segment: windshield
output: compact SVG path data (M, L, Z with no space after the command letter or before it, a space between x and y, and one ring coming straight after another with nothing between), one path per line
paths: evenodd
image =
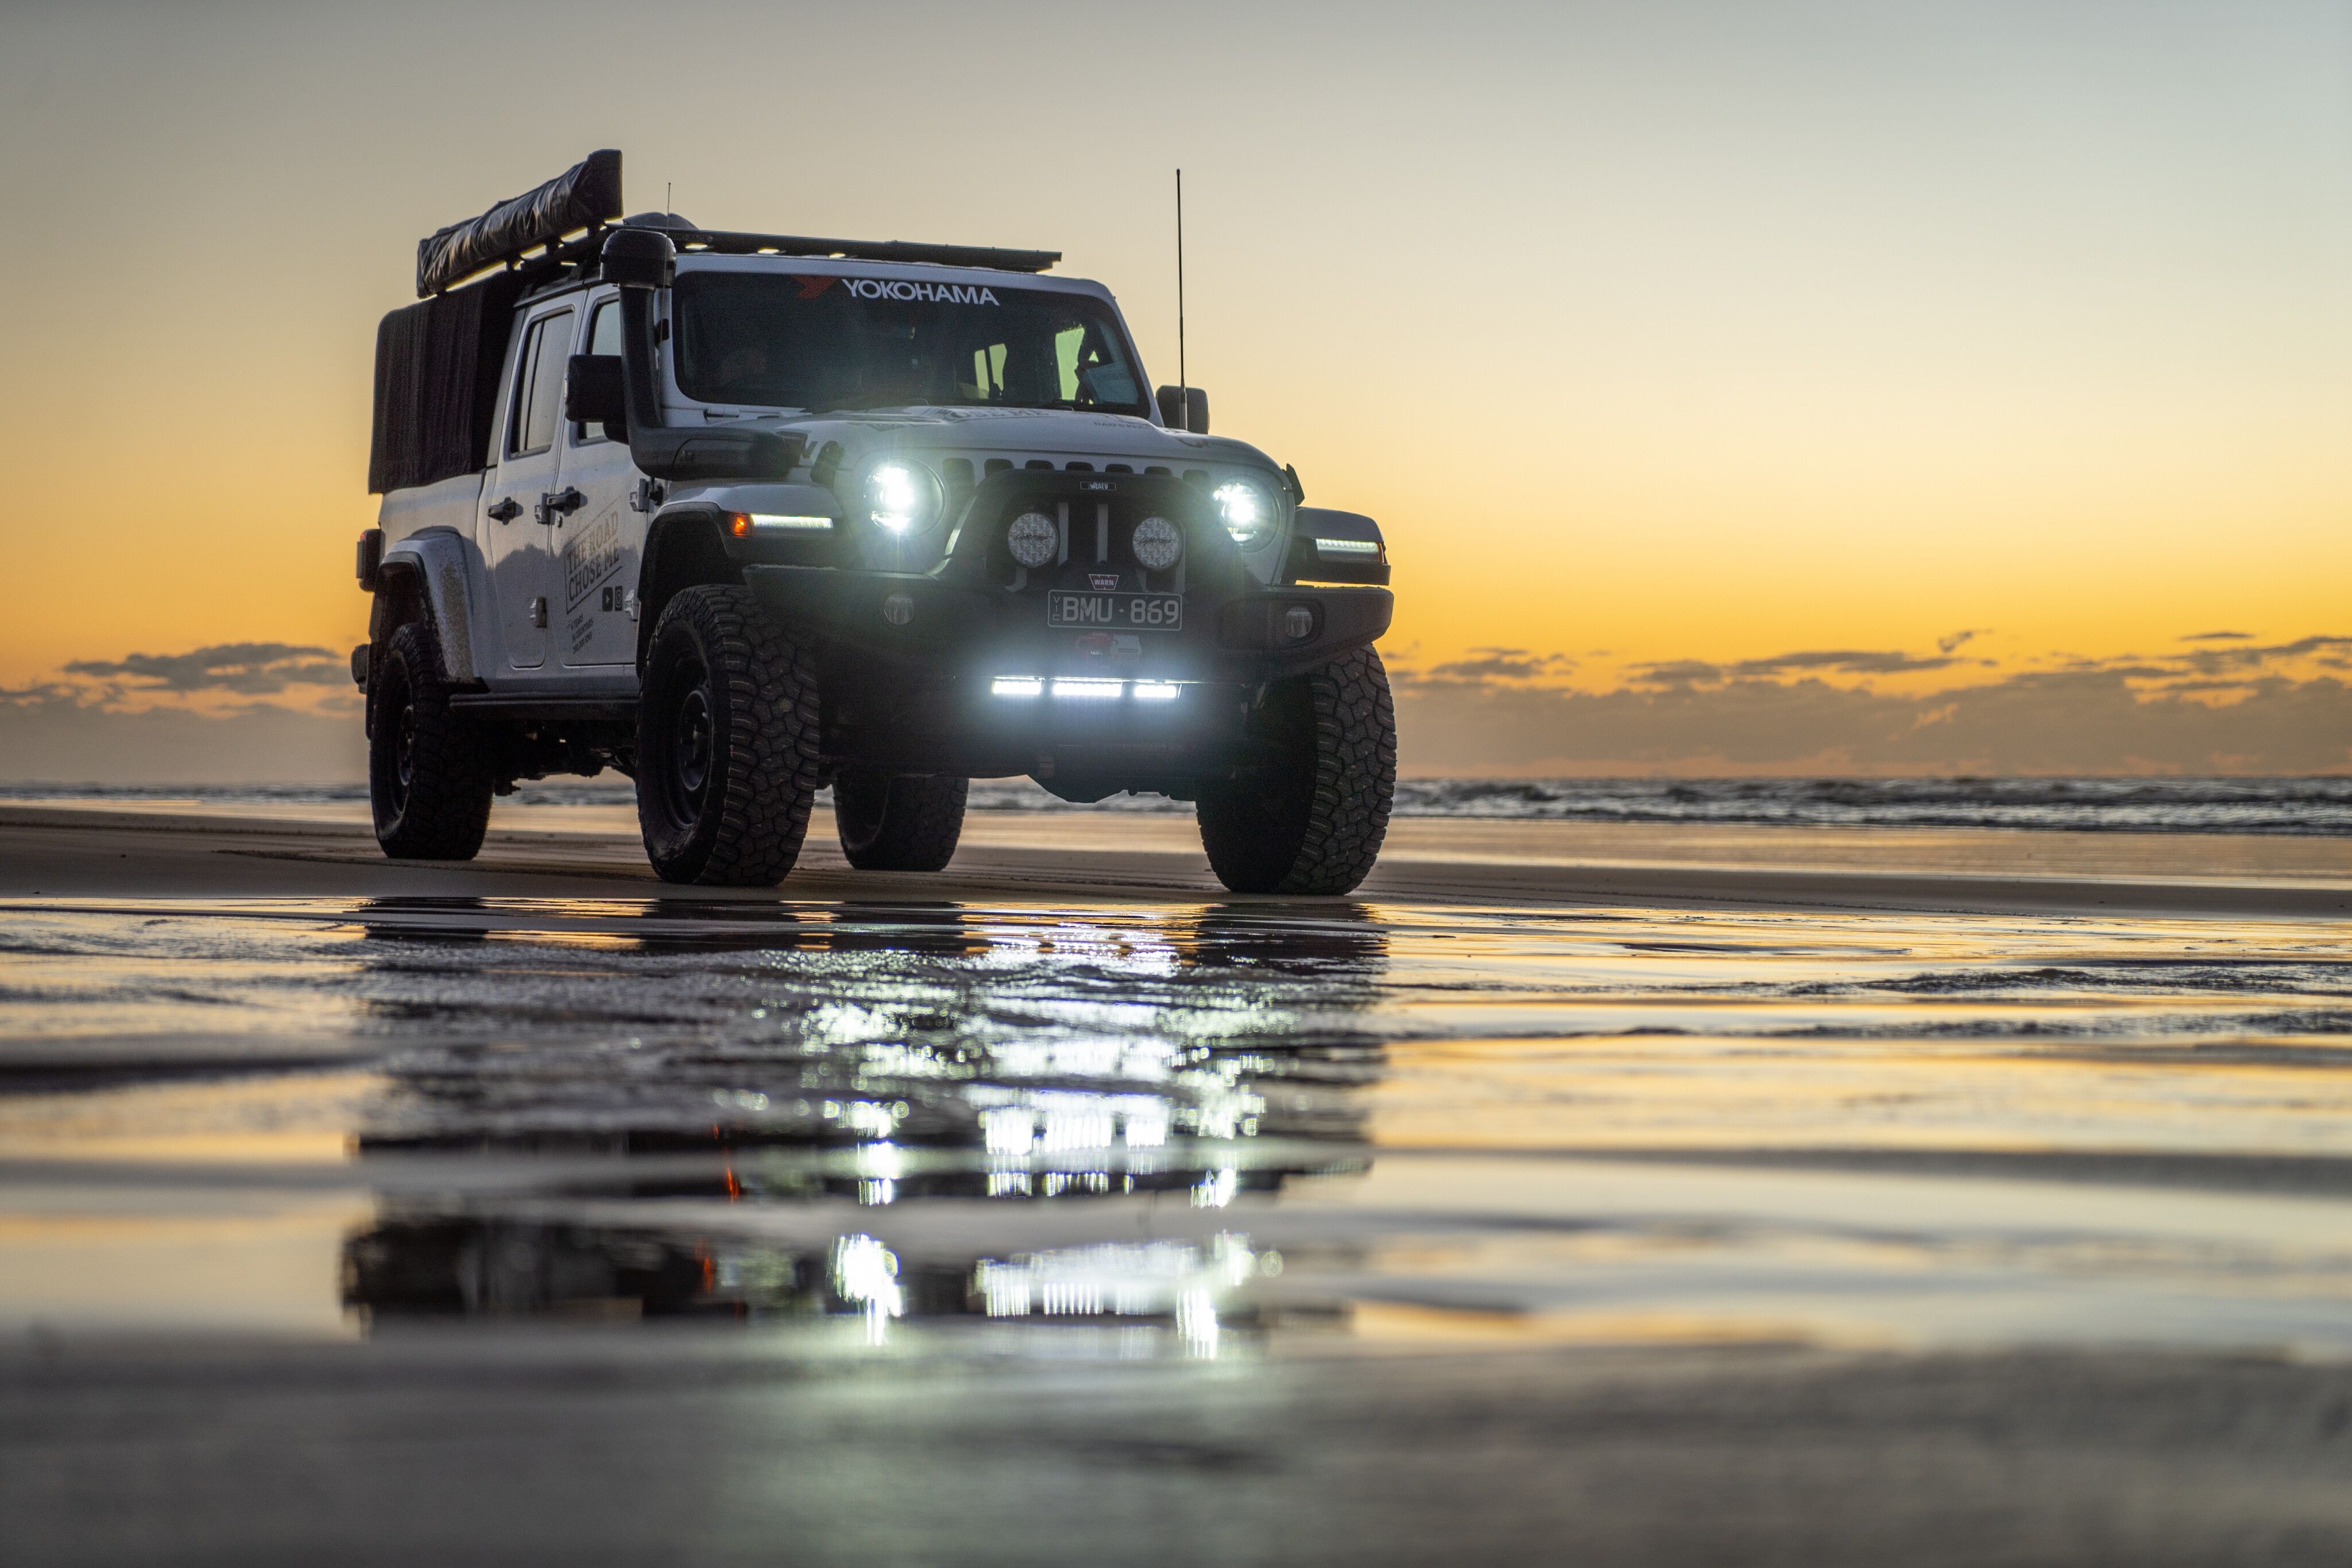
M697 401L779 406L813 411L918 405L1091 409L1143 416L1148 406L1113 314L1106 305L1083 296L990 286L714 270L683 273L675 285L679 388Z

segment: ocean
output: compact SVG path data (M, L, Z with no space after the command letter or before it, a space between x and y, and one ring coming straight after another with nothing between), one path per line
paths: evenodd
M2352 836L2352 776L2296 778L2115 779L2042 778L1907 779L1412 779L1399 782L1394 813L1401 817L1856 827L1986 828L2058 831ZM196 800L216 805L277 806L365 800L362 784L114 785L62 782L0 785L0 800ZM970 799L972 810L992 811L1106 810L1190 814L1191 805L1159 796L1119 796L1090 807L1069 806L1026 779L976 781ZM626 805L634 797L625 778L526 782L512 799L522 805Z

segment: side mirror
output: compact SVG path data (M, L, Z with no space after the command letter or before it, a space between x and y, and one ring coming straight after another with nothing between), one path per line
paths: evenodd
M1163 423L1169 428L1194 434L1208 434L1210 426L1207 396L1204 390L1195 387L1161 386L1156 390L1156 398Z
M573 355L569 358L564 402L564 418L574 423L602 424L610 436L624 437L626 427L626 405L624 357L617 355Z

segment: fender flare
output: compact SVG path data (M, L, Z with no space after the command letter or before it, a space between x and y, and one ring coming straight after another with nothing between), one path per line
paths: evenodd
M471 584L478 574L469 571L470 542L452 528L437 527L425 529L385 547L381 571L415 574L416 596L438 647L443 677L454 685L479 684L484 678L475 627L483 623ZM385 639L394 628L385 627Z
M1318 581L1385 587L1391 580L1384 538L1378 523L1370 517L1348 511L1302 507L1297 507L1292 537L1286 553L1284 578L1288 582ZM1327 555L1318 547L1318 539L1342 544L1370 545L1372 550L1363 555L1352 550Z
M642 673L655 627L669 599L681 588L703 582L741 583L740 566L730 556L719 529L720 507L705 500L688 500L662 506L649 522L639 566L637 594L638 616L636 641L637 669Z

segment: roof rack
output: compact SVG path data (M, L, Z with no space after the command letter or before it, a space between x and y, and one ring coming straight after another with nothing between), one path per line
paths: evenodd
M661 228L682 252L834 257L982 268L1034 274L1047 271L1061 259L1061 253L894 241L874 242L701 230L667 213L621 219L621 152L604 149L539 188L499 204L475 218L440 229L419 243L415 289L420 298L447 291L488 269L503 267L539 277L554 267L590 264L600 255L604 239L615 225Z
M699 251L725 255L773 255L792 256L829 257L949 266L1034 274L1050 270L1061 258L1063 253L898 241L876 242L663 227L681 253Z

